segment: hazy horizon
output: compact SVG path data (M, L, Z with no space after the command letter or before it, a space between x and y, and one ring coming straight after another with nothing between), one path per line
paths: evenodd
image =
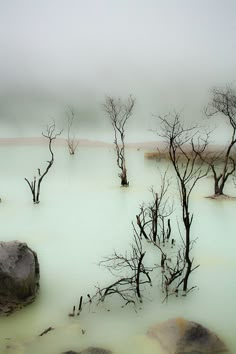
M65 0L38 1L32 0L0 1L0 44L1 48L0 67L0 136L24 136L39 135L46 124L55 119L59 129L65 127L66 123L65 111L68 105L73 106L78 114L77 125L82 138L102 139L112 133L109 122L102 109L102 104L106 95L124 98L131 94L137 99L134 113L126 128L134 139L139 136L151 137L149 130L152 126L153 114L166 114L174 109L183 111L185 119L199 121L203 116L203 110L209 99L209 91L211 87L234 83L236 67L236 51L235 40L236 28L234 16L236 8L236 4L233 0L223 1L207 0L203 1L175 0L167 2L163 0L122 0L118 2L106 0L95 1Z

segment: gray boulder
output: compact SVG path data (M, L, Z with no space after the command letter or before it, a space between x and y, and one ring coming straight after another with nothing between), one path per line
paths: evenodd
M0 315L8 315L14 311L34 301L39 288L39 265L36 253L26 245L28 244L17 241L13 241L9 242L0 242Z
M165 351L169 354L201 354L206 353L210 354L219 353L225 353L229 351L226 346L223 342L217 335L198 323L181 318L174 318L176 319L171 319L159 324L157 324L149 328L147 334L149 337L154 338L159 342Z

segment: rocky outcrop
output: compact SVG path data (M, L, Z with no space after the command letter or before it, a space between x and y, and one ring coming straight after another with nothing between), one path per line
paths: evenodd
M0 315L8 315L14 311L34 301L39 288L39 265L36 253L28 247L26 243L22 243L18 241L13 241L11 242L0 242Z
M201 325L195 322L186 320L183 318L175 318L153 326L148 329L147 335L152 338L155 338L160 344L165 351L169 354L201 354L205 353L212 354L218 353L219 354L228 352L228 349L222 341L217 335Z
M104 349L102 348L94 347L91 347L87 348L83 350L78 352L73 351L69 351L62 353L65 354L111 354L113 353L109 350Z

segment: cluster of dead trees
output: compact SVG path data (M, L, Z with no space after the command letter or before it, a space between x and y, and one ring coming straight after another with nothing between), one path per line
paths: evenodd
M192 249L195 241L192 236L192 230L193 215L190 209L191 194L198 181L207 175L209 169L203 168L204 160L196 163L198 155L204 152L207 145L207 135L204 140L199 137L197 129L185 127L181 121L179 115L176 114L172 116L160 117L162 138L166 141L172 166L176 177L178 187L181 212L181 217L178 221L178 226L173 227L172 209L168 194L170 183L166 172L162 179L160 190L157 192L152 189L152 201L149 205L144 204L140 206L139 212L136 216L136 223L132 223L133 227L133 240L129 250L122 254L115 252L100 262L116 279L105 287L98 287L94 295L90 297L90 304L92 300L97 303L104 302L108 297L116 295L124 301L124 305L131 303L135 304L142 302L148 286L156 287L156 280L161 278L161 287L166 299L172 294L178 295L180 293L185 295L195 287L189 284L190 274L199 266L193 262ZM190 143L192 150L191 157L185 150ZM181 161L176 154L181 149L183 156Z
M236 153L235 149L236 143L236 93L232 87L228 86L222 89L214 88L211 91L211 97L208 105L205 110L206 117L211 118L218 118L225 121L230 129L229 139L221 150L216 152L208 150L210 133L205 134L198 131L198 151L195 151L196 144L192 144L191 140L186 140L184 136L184 131L176 133L182 133L181 138L182 138L181 145L178 143L176 150L171 153L170 157L173 163L173 159L178 160L185 158L188 154L194 161L194 165L198 164L200 159L204 164L206 169L212 172L214 183L214 196L216 197L224 195L224 191L227 180L231 177L235 177L236 163ZM130 185L127 178L127 167L125 155L125 130L127 121L132 115L135 103L135 99L131 96L125 101L108 96L103 107L111 122L114 132L114 141L117 159L117 165L120 170L119 175L122 187ZM166 129L171 116L178 116L178 123L182 119L177 113L164 117ZM189 127L185 133L195 129L197 131L196 127ZM167 150L170 145L170 139L167 142ZM162 116L158 118L163 122ZM202 150L199 148L201 144ZM160 133L158 129L157 134Z
M216 198L223 195L227 181L231 177L235 178L236 164L236 94L232 87L227 87L223 89L213 88L211 94L211 99L205 111L207 117L219 117L226 120L231 131L228 141L221 151L213 152L208 150L210 133L204 135L195 127L191 127L185 128L181 126L181 118L178 113L174 113L165 117L159 117L161 124L165 127L164 131L159 128L157 130L157 134L163 137L166 141L168 153L172 163L180 165L180 159L183 166L185 164L200 167L201 171L212 172L214 183L214 197ZM135 104L135 99L130 95L126 101L109 96L107 97L103 105L103 109L108 116L114 131L114 141L117 165L120 171L118 175L122 186L129 186L125 149L125 141L126 125L133 112ZM33 197L33 202L38 205L39 201L40 189L42 181L48 172L54 162L54 157L52 149L52 143L61 132L55 133L55 122L51 126L47 127L46 133L41 134L48 139L48 144L49 152L51 157L46 168L43 172L38 168L37 175L30 181L25 178ZM75 110L69 106L66 113L67 117L67 144L70 155L74 155L78 147L79 142L72 130L76 117ZM193 131L197 132L198 136L197 151L196 148L196 138L194 143L193 140L194 135L190 136ZM186 181L180 179L180 175L174 166L180 185L184 185ZM171 128L177 136L170 136ZM173 148L173 137L176 145ZM174 118L173 125L170 121ZM190 133L189 137L186 133Z
M195 262L192 253L195 240L192 236L192 224L194 220L194 216L191 210L191 195L197 183L211 171L214 179L214 197L223 196L226 183L230 177L234 177L236 168L235 148L236 144L236 95L232 88L228 87L224 89L213 89L211 100L206 109L206 117L220 116L226 119L231 130L231 135L225 148L216 153L208 150L210 133L204 133L196 126L186 126L183 122L179 113L174 112L165 116L159 116L159 126L155 132L165 141L168 154L177 184L179 193L179 206L181 213L177 223L177 227L173 227L172 209L167 195L170 183L165 172L159 192L152 189L152 203L141 205L136 217L136 221L133 225L133 241L128 251L122 254L116 251L105 259L100 263L116 278L111 283L103 287L98 286L94 295L87 294L87 304L104 302L107 298L116 295L123 300L125 305L131 303L135 304L143 301L143 296L148 286L153 287L158 272L162 289L166 300L170 294L186 294L196 286L189 284L190 275L198 266ZM136 100L131 95L126 102L108 96L103 107L111 121L114 132L114 141L120 180L122 186L128 186L125 146L125 129L127 121L131 117ZM43 135L48 141L48 146L50 157L44 170L38 169L38 173L31 182L26 177L25 179L31 191L34 203L39 203L41 183L54 163L54 154L52 148L52 143L62 132L56 132L55 123L48 127ZM69 153L73 155L79 143L70 135L75 115L73 109L68 109L68 145ZM83 297L80 297L79 314L82 310Z
M206 109L207 118L218 116L227 120L231 129L231 136L227 146L219 152L213 153L208 150L210 133L204 133L196 126L186 126L183 122L179 113L174 113L158 117L160 125L156 132L165 141L173 172L178 185L180 216L177 221L177 226L173 226L173 211L168 195L170 183L167 177L167 171L163 176L160 190L158 192L152 189L152 202L148 204L142 204L136 217L136 222L132 223L133 229L133 240L129 249L124 253L115 252L100 262L112 275L114 279L111 283L105 286L97 286L94 295L87 294L87 300L84 304L100 303L115 295L122 300L124 305L141 303L149 287L155 288L155 281L159 278L165 301L173 293L176 297L180 294L185 295L196 287L189 281L191 273L200 266L194 261L193 250L195 239L192 235L192 227L194 216L191 210L191 195L197 183L211 171L214 179L214 197L224 195L224 188L229 177L234 175L236 167L235 153L236 135L236 94L229 86L225 90L213 89L211 100ZM108 97L104 106L106 112L111 120L115 136L114 142L117 155L117 164L120 170L121 185L128 185L125 155L125 145L124 141L125 133L125 125L132 112L135 101L131 96L126 103ZM121 139L118 143L118 135Z

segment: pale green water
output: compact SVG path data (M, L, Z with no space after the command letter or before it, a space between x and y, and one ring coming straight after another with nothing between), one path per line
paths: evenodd
M77 155L70 157L64 147L55 147L55 163L42 185L41 204L32 205L30 192L23 178L33 176L37 167L43 167L48 156L46 147L29 147L0 147L1 170L0 181L0 193L3 201L0 207L1 241L5 241L18 239L25 242L38 253L41 269L41 288L39 296L33 304L7 318L0 318L0 354L5 353L6 343L24 343L21 352L18 346L18 352L29 354L56 354L68 349L80 350L87 346L101 345L118 353L162 353L157 344L149 341L144 336L149 325L172 317L179 316L198 321L217 332L234 352L236 348L235 331L235 308L236 288L235 277L236 263L235 221L236 201L215 201L203 198L212 193L212 180L208 178L200 182L193 194L192 205L194 212L194 232L198 239L194 249L196 261L201 265L192 276L192 283L199 288L184 298L171 298L167 304L162 304L162 294L156 290L154 302L147 299L141 310L136 313L130 308L112 307L108 304L94 312L83 311L79 318L69 318L68 314L74 304L78 305L80 295L93 291L94 285L103 284L110 279L110 275L96 265L102 257L111 254L113 250L124 250L130 244L132 236L131 221L135 219L140 204L150 200L149 188L153 186L158 189L160 179L157 164L153 161L146 161L142 151L131 150L127 152L130 188L119 188L114 152L105 148L80 148ZM37 337L40 332L52 325L55 330L42 337ZM177 195L177 189L173 186L170 192L173 197ZM235 195L234 186L230 185L227 192ZM159 162L159 167L164 171L166 166ZM82 328L86 330L85 334L81 333ZM177 200L174 207L178 208Z

